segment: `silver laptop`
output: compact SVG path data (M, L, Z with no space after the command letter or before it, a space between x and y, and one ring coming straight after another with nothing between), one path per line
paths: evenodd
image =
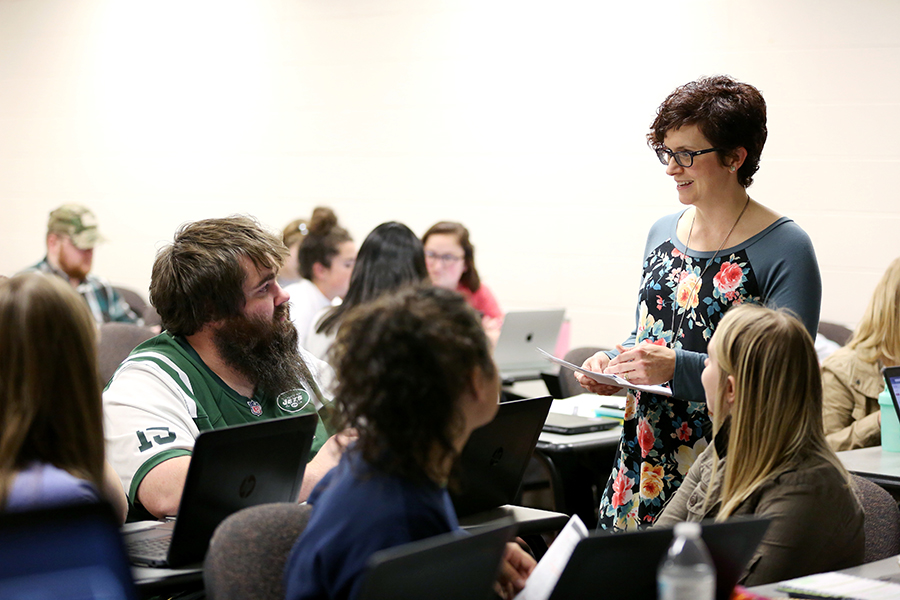
M494 352L494 358L504 382L511 382L529 379L539 379L541 373L555 374L559 368L545 360L537 351L539 347L551 352L555 349L560 330L564 321L565 309L559 308L508 312L504 317L501 333Z
M154 567L175 567L202 561L215 528L229 515L243 508L269 502L295 502L298 497L318 418L316 414L268 420L204 432L196 439L178 512L177 519L145 529L124 533L125 543L131 561L136 564Z

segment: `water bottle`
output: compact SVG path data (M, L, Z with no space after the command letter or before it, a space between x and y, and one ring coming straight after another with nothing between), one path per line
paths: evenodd
M657 572L658 600L711 600L715 598L716 587L715 566L701 537L701 526L695 522L681 522L674 527L674 539Z

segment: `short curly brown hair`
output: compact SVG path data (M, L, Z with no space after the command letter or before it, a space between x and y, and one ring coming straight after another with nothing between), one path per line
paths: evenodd
M202 220L183 225L176 233L173 243L160 250L153 265L150 288L150 300L160 317L163 328L173 335L192 335L207 323L237 315L242 311L245 301L243 289L246 275L240 259L244 257L252 261L257 268L280 268L288 255L288 250L279 237L265 230L255 219L245 216L233 216L225 218Z
M496 373L489 343L476 313L457 292L429 286L416 286L382 296L377 300L353 309L343 322L329 356L339 382L334 398L340 427L354 427L360 434L355 446L365 461L382 471L417 482L435 481L440 475L431 466L457 454L452 441L462 426L459 399L472 388L473 375L477 368L490 377Z
M741 146L747 150L747 156L737 173L739 183L745 188L752 184L753 176L758 170L762 151L767 138L767 127L766 104L760 91L752 85L739 82L728 76L721 75L699 79L678 87L660 105L647 137L649 145L655 149L663 146L666 134L671 130L690 125L696 125L713 146L719 149L720 160Z

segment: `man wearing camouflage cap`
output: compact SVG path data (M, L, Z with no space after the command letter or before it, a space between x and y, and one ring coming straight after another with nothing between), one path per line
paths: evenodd
M90 274L94 246L103 239L98 232L96 217L88 208L75 204L65 204L50 213L46 240L47 254L43 260L25 271L38 271L58 276L68 281L85 299L98 325L107 322L141 322L138 317L119 294L106 280Z

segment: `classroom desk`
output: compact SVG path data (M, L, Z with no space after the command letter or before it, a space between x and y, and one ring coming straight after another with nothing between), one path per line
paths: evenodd
M900 452L884 452L880 446L873 447L838 452L837 455L846 469L853 473L870 480L886 489L896 497L900 494Z
M177 569L135 566L131 567L132 576L141 598L149 598L157 596L165 596L174 592L185 590L203 589L203 579L202 562L186 567Z
M599 486L601 493L611 471L616 450L621 436L622 428L616 427L609 430L582 434L567 435L545 432L541 432L535 451L535 459L544 465L550 476L556 510L570 514L578 514L589 529L596 525L596 512L594 486Z
M565 514L528 507L513 505L507 505L459 519L459 524L463 529L476 530L480 527L488 525L494 521L508 517L512 517L518 526L517 535L526 536L558 531L566 525L570 517Z
M888 558L855 567L844 569L838 572L871 579L877 579L896 583L900 583L900 564L897 563L900 556L894 556ZM779 583L773 583L764 585L751 587L749 590L755 593L770 598L785 598L789 597L786 593L775 591Z

